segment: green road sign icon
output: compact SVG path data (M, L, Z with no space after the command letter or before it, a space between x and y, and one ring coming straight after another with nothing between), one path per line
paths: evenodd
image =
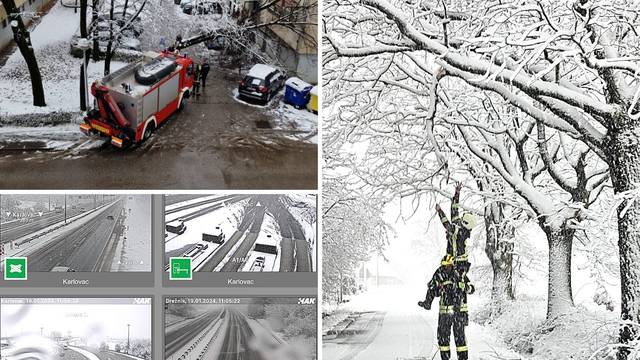
M28 275L27 268L27 257L5 257L4 280L27 280Z
M170 257L170 280L192 280L191 258L185 257Z

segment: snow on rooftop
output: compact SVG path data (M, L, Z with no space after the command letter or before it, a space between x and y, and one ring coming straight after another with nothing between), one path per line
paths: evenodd
M274 67L268 65L262 64L255 64L250 70L248 74L248 76L254 77L257 78L264 79L272 72L276 70Z

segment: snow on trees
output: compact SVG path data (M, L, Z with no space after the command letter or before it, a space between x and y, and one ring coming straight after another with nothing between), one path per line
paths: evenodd
M494 170L517 193L524 199L549 238L550 271L561 277L549 283L550 315L562 313L571 302L570 277L571 242L587 208L602 191L604 184L611 184L620 201L617 207L622 301L621 318L627 322L621 333L621 342L625 344L638 336L638 329L628 324L640 322L640 210L637 186L640 181L640 69L638 65L638 35L634 27L635 20L640 13L639 4L631 1L505 1L448 3L435 1L362 0L358 2L329 1L325 7L324 62L325 100L343 123L349 123L334 136L353 138L369 131L404 140L414 138L423 142L424 147L417 150L398 147L376 151L403 154L410 166L402 178L420 187L425 178L417 169L431 156L442 163L440 139L451 140L440 132L444 123L445 134L457 134L473 154ZM519 131L515 137L486 101L470 111L472 94L507 103L516 115L503 117L512 121L518 116L518 125L506 123ZM398 177L387 173L386 183L395 183Z

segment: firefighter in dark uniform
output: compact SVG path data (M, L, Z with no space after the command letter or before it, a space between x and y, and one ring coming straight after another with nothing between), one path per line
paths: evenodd
M457 183L451 205L451 220L449 220L439 204L436 204L436 210L446 231L447 241L447 247L446 254L451 255L458 271L463 274L469 271L470 265L468 258L468 241L471 235L471 231L476 225L476 220L474 215L470 212L466 212L461 216L459 216L459 199L462 183Z
M441 265L435 272L431 280L428 284L428 290L424 301L417 304L427 310L431 310L431 305L435 297L440 297L437 337L441 359L448 360L451 358L451 350L450 337L453 328L454 338L458 360L468 360L468 350L465 333L465 328L468 324L468 315L467 294L472 294L475 290L475 288L466 275L459 273L454 264L453 256L447 255L441 260Z

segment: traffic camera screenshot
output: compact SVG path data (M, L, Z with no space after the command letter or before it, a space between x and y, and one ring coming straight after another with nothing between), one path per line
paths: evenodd
M316 196L308 194L266 195L165 195L165 268L174 278L192 272L316 272L316 233L317 227Z
M151 195L77 194L37 194L13 195L1 194L0 199L0 253L3 271L8 268L5 278L27 277L27 272L151 272Z
M317 358L317 314L316 297L260 298L172 297L167 297L165 301L165 360L189 359L218 360L255 359L268 360L311 360Z
M152 360L152 313L151 298L0 298L0 354L3 359L49 359L72 360L80 359L121 360Z

